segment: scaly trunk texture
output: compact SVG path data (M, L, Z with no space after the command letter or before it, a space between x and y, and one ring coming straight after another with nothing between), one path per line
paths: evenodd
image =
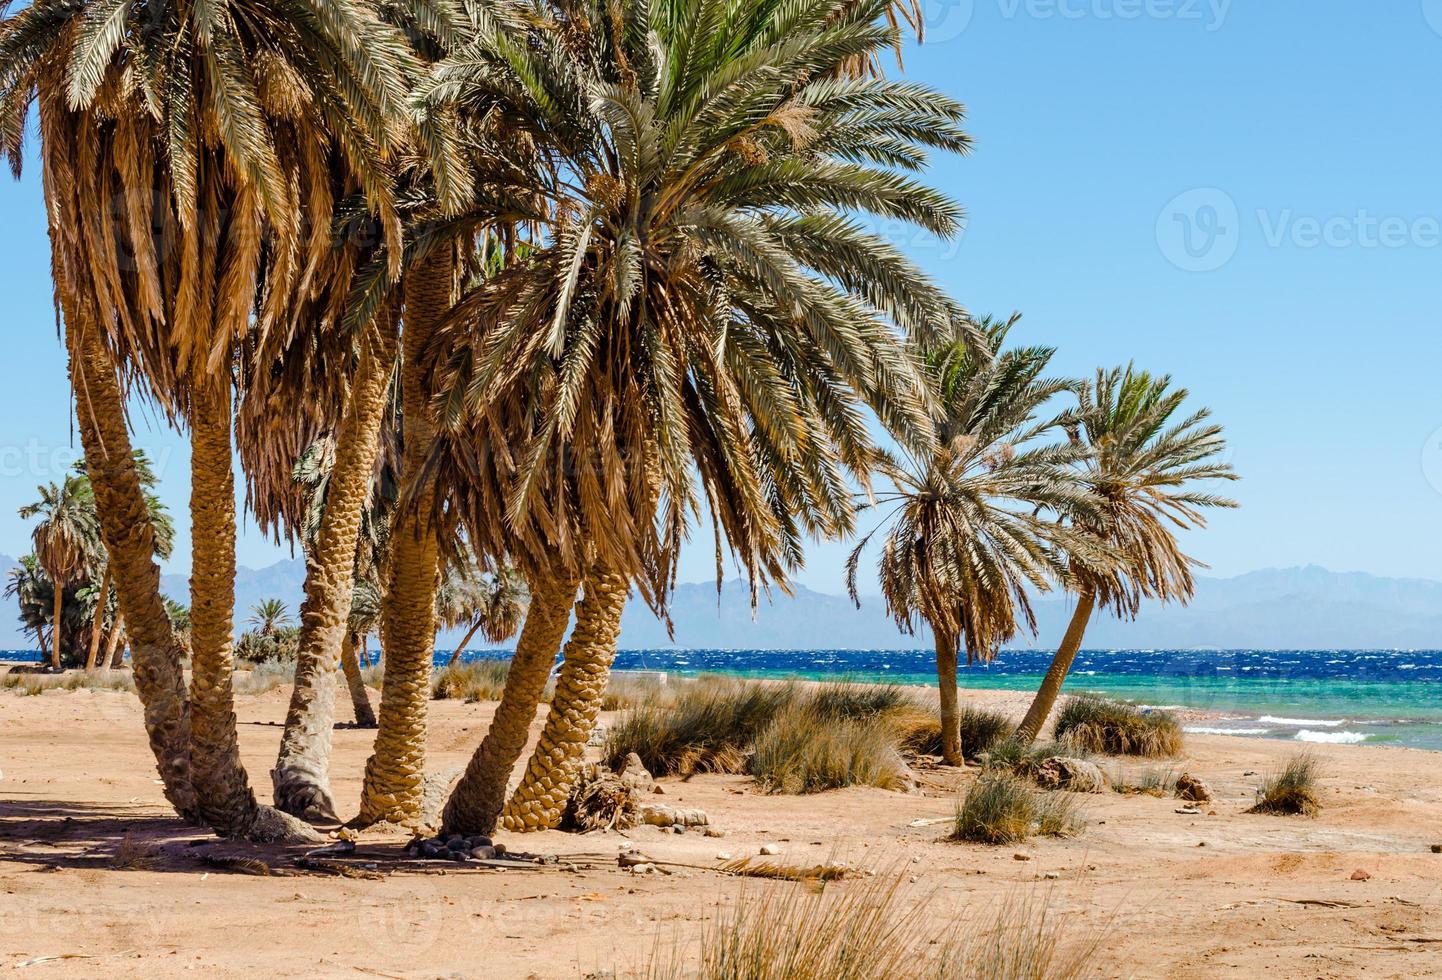
M160 591L160 570L154 560L154 527L133 459L122 396L113 365L94 330L78 320L75 303L65 303L66 331L80 432L104 544L115 569L115 584L120 616L114 631L118 634L128 626L133 648L134 683L143 706L146 730L168 800L182 818L194 822L199 819L190 762L191 721L181 664L181 649L175 639ZM57 288L64 300L67 291Z
M1084 590L1079 594L1077 605L1062 641L1030 707L1021 724L1013 736L1014 741L1029 745L1037 738L1056 703L1067 675L1081 646L1086 629L1095 607L1095 592Z
M453 650L446 666L449 667L454 666L469 643L480 629L483 624L482 619L478 619L472 625L461 641Z
M357 637L348 633L343 643L341 653L341 664L347 684L357 725L363 728L375 728L377 723L362 676L357 656Z
M940 709L940 718L942 749L942 760L946 765L963 766L964 760L960 734L957 673L958 669L958 654L955 642L937 634L935 640Z
M126 636L124 614L122 610L117 616L115 624L109 635L104 659L108 662L110 669L120 669L123 665L127 641Z
M628 594L628 578L609 570L588 574L574 629L565 645L563 662L542 735L530 759L524 777L504 809L501 822L506 831L529 832L557 827L600 711L615 653L621 618Z
M236 521L232 461L230 380L228 375L197 385L192 394L192 482L191 505L192 537L191 616L192 627L191 738L192 779L202 817L219 835L261 841L305 842L321 839L297 820L258 805L240 759L233 699L233 633Z
M51 667L56 671L62 670L61 651L63 604L64 593L63 586L58 576L50 573L54 596L51 633Z
M576 592L576 582L570 579L559 582L542 580L532 583L532 598L510 667L505 688L491 725L446 804L442 820L445 833L488 834L494 830L505 802L507 785L514 766L524 748L542 694L567 627Z
M310 822L338 822L328 777L335 698L335 670L347 629L354 587L355 558L363 511L370 493L397 344L397 316L395 310L382 310L365 332L356 374L336 441L335 457L316 546L307 557L305 596L301 609L295 680L276 766L271 772L276 807Z
M107 563L102 575L95 615L92 622L92 631L85 668L87 673L95 671L102 637L104 616L108 602L109 592L111 584L111 566Z
M435 599L439 581L439 545L432 519L429 487L417 486L416 505L399 516L391 537L390 580L381 601L381 636L384 653L384 677L374 752L366 765L360 812L353 824L364 827L384 822L407 827L417 825L422 814L427 706L430 697L436 623ZM404 451L401 480L408 485L418 479L434 437L434 428L420 359L434 331L455 302L457 281L455 252L443 245L406 275L401 377Z

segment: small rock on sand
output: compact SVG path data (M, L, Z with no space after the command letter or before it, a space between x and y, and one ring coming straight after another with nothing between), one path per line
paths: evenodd
M1056 756L1043 761L1037 769L1034 780L1044 789L1064 789L1081 793L1103 793L1108 785L1105 775L1097 765L1080 759L1061 756Z
M1028 861L1032 860L1032 856L1021 852L1018 852L1013 854L1013 859L1017 861Z
M1430 847L1431 853L1438 854L1442 854L1442 843L1437 844L1432 844Z
M1363 869L1355 869L1350 876L1350 880L1357 881L1364 881L1369 880L1372 876L1370 873Z
M779 847L772 845L762 845L758 853L763 856L779 856L782 852Z
M1205 782L1189 773L1184 772L1177 778L1175 794L1178 799L1194 802L1210 802L1213 796L1210 789Z

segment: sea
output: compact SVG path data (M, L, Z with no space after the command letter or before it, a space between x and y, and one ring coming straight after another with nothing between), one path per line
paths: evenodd
M1381 744L1442 751L1442 650L1086 650L1079 653L1066 684L1066 693L1093 692L1157 708L1186 709L1184 728L1197 734L1220 734L1324 744ZM751 678L846 679L858 682L934 685L934 659L930 650L825 650L667 649L618 651L615 669L661 671L682 675L717 673ZM962 667L960 681L965 688L1034 691L1051 660L1051 651L1006 651L990 664ZM40 660L35 651L0 652L0 659ZM505 656L504 651L468 651L464 661ZM437 652L438 662L449 660L449 652Z

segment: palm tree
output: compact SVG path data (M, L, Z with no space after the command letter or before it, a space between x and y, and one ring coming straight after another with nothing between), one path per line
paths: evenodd
M64 592L85 569L95 553L99 537L94 496L88 480L81 476L65 476L59 484L51 483L37 488L40 498L37 502L21 507L18 513L23 520L39 519L31 534L37 563L52 583L53 611L51 622L51 670L62 670L61 655L62 618Z
M990 353L978 353L959 339L933 349L926 360L937 385L941 408L936 449L927 456L878 452L878 471L893 487L876 495L875 507L890 508L881 525L860 540L847 562L848 589L859 606L855 577L862 553L881 526L888 528L877 571L888 611L908 634L924 622L933 632L937 661L943 758L950 766L963 763L957 697L957 664L963 647L969 662L990 660L1021 628L1036 629L1028 589L1046 590L1064 570L1063 545L1081 553L1088 544L1054 519L1095 506L1074 467L1084 449L1043 439L1064 420L1047 411L1049 401L1074 387L1068 381L1043 377L1054 351L1048 347L1002 348L1015 317L1004 323L980 322Z
M455 664L477 634L492 644L503 643L519 631L530 601L524 580L514 569L506 567L489 576L479 576L473 571L463 575L449 568L437 595L437 617L443 628L450 629L466 625L467 631L452 651L447 666Z
M903 172L923 165L927 149L965 150L961 106L919 86L841 76L848 59L886 50L897 34L882 24L883 1L839 8L812 0L782 9L757 1L690 0L654 9L642 3L580 4L520 41L498 25L435 69L421 101L506 121L508 137L533 151L539 180L500 152L471 220L502 213L536 229L496 272L465 294L432 347L442 354L436 390L443 424L435 463L442 486L463 488L448 503L480 554L508 556L529 581L533 598L496 719L447 805L444 824L454 830L492 827L581 580L585 596L562 670L562 689L576 694L553 703L546 735L511 808L526 826L547 826L557 817L598 702L568 677L604 678L614 655L617 624L631 588L656 609L664 605L678 544L704 505L715 518L718 553L728 544L756 585L787 579L806 534L843 534L853 523L850 479L864 479L871 459L865 407L913 446L929 441L926 385L902 336L924 337L949 321L953 306L909 261L855 220L860 212L917 224L945 237L956 230L960 208Z
M263 636L270 637L293 624L285 602L275 598L270 598L253 605L247 623Z
M358 651L363 649L367 638L379 624L381 602L379 592L372 581L357 578L354 583L345 641L342 646L341 661L357 725L363 728L376 728L377 721L362 677L358 660Z
M1194 488L1201 481L1238 479L1231 466L1220 459L1226 448L1221 426L1208 421L1211 412L1204 407L1174 422L1189 392L1171 388L1170 376L1153 376L1130 366L1097 371L1094 383L1082 388L1080 408L1071 426L1075 440L1089 449L1081 476L1102 503L1099 513L1077 516L1078 525L1107 544L1116 559L1099 565L1074 560L1066 580L1077 595L1077 603L1065 635L1015 738L1028 744L1036 738L1050 714L1081 644L1091 615L1099 604L1120 618L1135 618L1143 599L1187 603L1194 592L1193 568L1205 566L1182 551L1175 531L1205 527L1205 508L1238 506L1235 501Z

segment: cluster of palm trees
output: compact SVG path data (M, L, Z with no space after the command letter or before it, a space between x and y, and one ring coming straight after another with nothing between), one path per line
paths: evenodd
M446 577L475 567L509 597L526 583L520 636L501 705L442 813L447 831L554 826L595 716L629 595L664 615L682 542L709 522L720 572L729 555L757 590L788 581L808 539L849 535L877 473L906 501L882 563L888 599L899 619L927 618L949 649L988 657L1028 616L1025 586L1060 581L1124 613L1136 597L1183 589L1187 559L1132 555L1127 539L1160 517L1193 521L1203 501L1167 481L1219 475L1215 429L1193 429L1195 462L1159 478L1123 474L1119 502L1108 499L1102 390L1040 380L1044 352L1004 350L1005 330L976 322L866 221L906 222L946 239L959 230L960 205L920 179L930 154L967 151L963 106L932 88L885 77L880 64L900 43L893 0L392 0L34 0L16 9L0 1L0 149L19 173L31 112L36 114L55 283L96 520L166 796L181 815L238 838L302 841L340 814L327 775L337 668L369 631L355 614L373 597L385 659L375 741L352 824L414 826L421 818L430 676ZM260 805L238 754L232 700L237 455L254 519L304 545L308 575L298 621L296 679L273 780L275 807ZM192 438L190 676L158 582L161 535L126 428L127 395L146 400ZM540 744L513 794L506 787L558 653L562 667ZM1066 388L1084 397L1057 420L1032 417ZM1061 445L1032 445L1055 425L1076 435ZM55 575L73 567L57 538ZM873 419L896 448L877 450Z

